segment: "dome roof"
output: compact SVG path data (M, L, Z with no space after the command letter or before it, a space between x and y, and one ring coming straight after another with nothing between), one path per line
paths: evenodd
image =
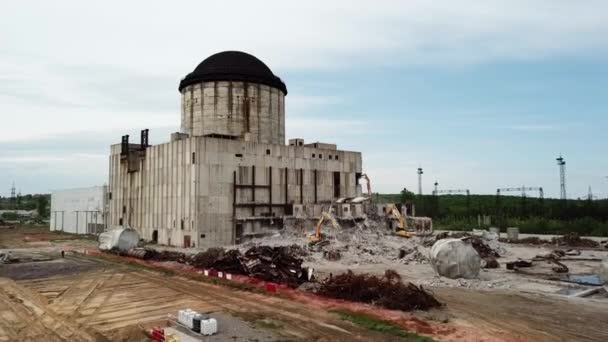
M286 86L280 78L274 75L270 69L260 60L254 56L240 51L224 51L210 56L204 60L190 73L179 83L179 92L185 87L197 83L207 81L240 81L264 84L270 86L280 89L286 96L287 92Z

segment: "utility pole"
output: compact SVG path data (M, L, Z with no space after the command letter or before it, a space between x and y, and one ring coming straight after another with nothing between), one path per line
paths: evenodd
M565 168L566 163L565 159L560 155L556 160L560 170L560 199L565 200L566 200L567 196L566 193L566 189Z
M16 189L14 181L13 182L10 190L11 194L11 201L15 201L16 197Z
M420 167L417 169L418 179L418 195L421 196L422 196L422 177L423 171L422 167Z

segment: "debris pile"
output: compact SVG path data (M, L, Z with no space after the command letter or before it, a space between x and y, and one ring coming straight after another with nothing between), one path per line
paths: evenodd
M506 264L506 268L509 270L516 270L519 268L531 267L532 266L532 262L531 261L521 260L516 260L518 261L508 262Z
M512 240L505 238L500 238L499 240L500 242L516 244L525 244L538 245L549 244L550 242L551 241L540 239L542 238L536 237L526 237L524 238L520 238L516 240Z
M476 250L484 262L484 268L498 268L500 263L495 259L500 257L499 253L488 245L481 237L477 236L471 236L462 240L467 240L471 242L472 247Z
M207 268L230 273L246 275L262 280L287 284L288 286L295 287L308 280L308 270L302 267L303 260L299 257L306 253L302 248L296 245L275 247L265 246L255 246L248 249L245 253L241 253L238 249L226 250L219 248L213 248L195 255L189 259L189 263L194 266L200 268Z
M208 268L212 268L214 263L221 257L224 255L225 251L223 248L210 248L203 252L199 253L191 257L189 261L190 264L197 267L206 269Z
M552 242L556 245L561 246L582 247L597 248L600 244L596 241L590 239L582 238L575 232L571 232L560 237L554 238L553 237Z
M323 254L324 258L330 261L337 261L341 259L341 254L339 249L329 249L331 250L324 251Z
M380 276L365 274L354 274L350 269L348 272L326 279L321 285L318 293L333 298L375 304L389 309L406 311L413 310L424 310L441 306L441 304L430 294L423 289L411 283L403 283L400 276L393 270L386 270L385 275Z
M0 264L6 264L19 262L19 258L13 256L10 252L4 253L5 252L0 252Z
M158 252L154 250L146 249L148 252L146 256L146 259L157 261L175 261L181 263L185 263L187 258L185 254L180 252L172 251L162 251Z

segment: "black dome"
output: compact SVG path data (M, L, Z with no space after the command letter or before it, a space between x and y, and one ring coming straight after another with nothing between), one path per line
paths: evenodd
M264 84L270 86L280 89L286 96L287 92L286 86L279 77L275 76L269 68L260 60L254 56L240 51L225 51L210 56L204 60L190 73L179 83L179 92L185 87L197 83L207 81L240 81Z

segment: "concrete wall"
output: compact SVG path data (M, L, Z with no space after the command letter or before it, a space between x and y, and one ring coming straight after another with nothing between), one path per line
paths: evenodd
M159 243L180 246L185 244L184 236L188 236L193 246L205 247L229 244L237 241L236 223L241 223L242 234L251 234L271 228L271 221L277 221L263 218L270 215L279 218L285 214L285 204L301 203L305 204L315 204L315 169L316 173L317 204L334 201L334 180L339 181L339 197L352 197L357 195L355 174L361 172L361 153L327 149L302 146L289 146L204 137L191 137L185 139L148 147L144 158L138 159L139 171L128 173L127 158L121 158L119 145L111 146L109 191L112 195L110 202L110 223L117 226L121 221L139 230L143 238L151 240L156 230ZM238 184L252 184L255 167L255 185L271 185L272 204L278 204L269 209L270 191L264 188L255 189L255 201L250 188L237 189L235 200L233 187L235 171ZM264 205L254 209L239 206L233 211L234 200L239 204L255 204ZM303 188L300 198L300 183ZM316 213L309 209L311 215Z
M106 186L97 186L95 187L59 190L51 191L50 229L52 231L61 231L80 234L93 233L98 233L106 229L106 224L105 206L106 200Z
M196 136L215 134L245 139L256 142L280 144L285 144L285 100L283 92L276 88L261 84L242 82L219 81L215 82L204 82L186 87L182 90L181 99L181 132Z

